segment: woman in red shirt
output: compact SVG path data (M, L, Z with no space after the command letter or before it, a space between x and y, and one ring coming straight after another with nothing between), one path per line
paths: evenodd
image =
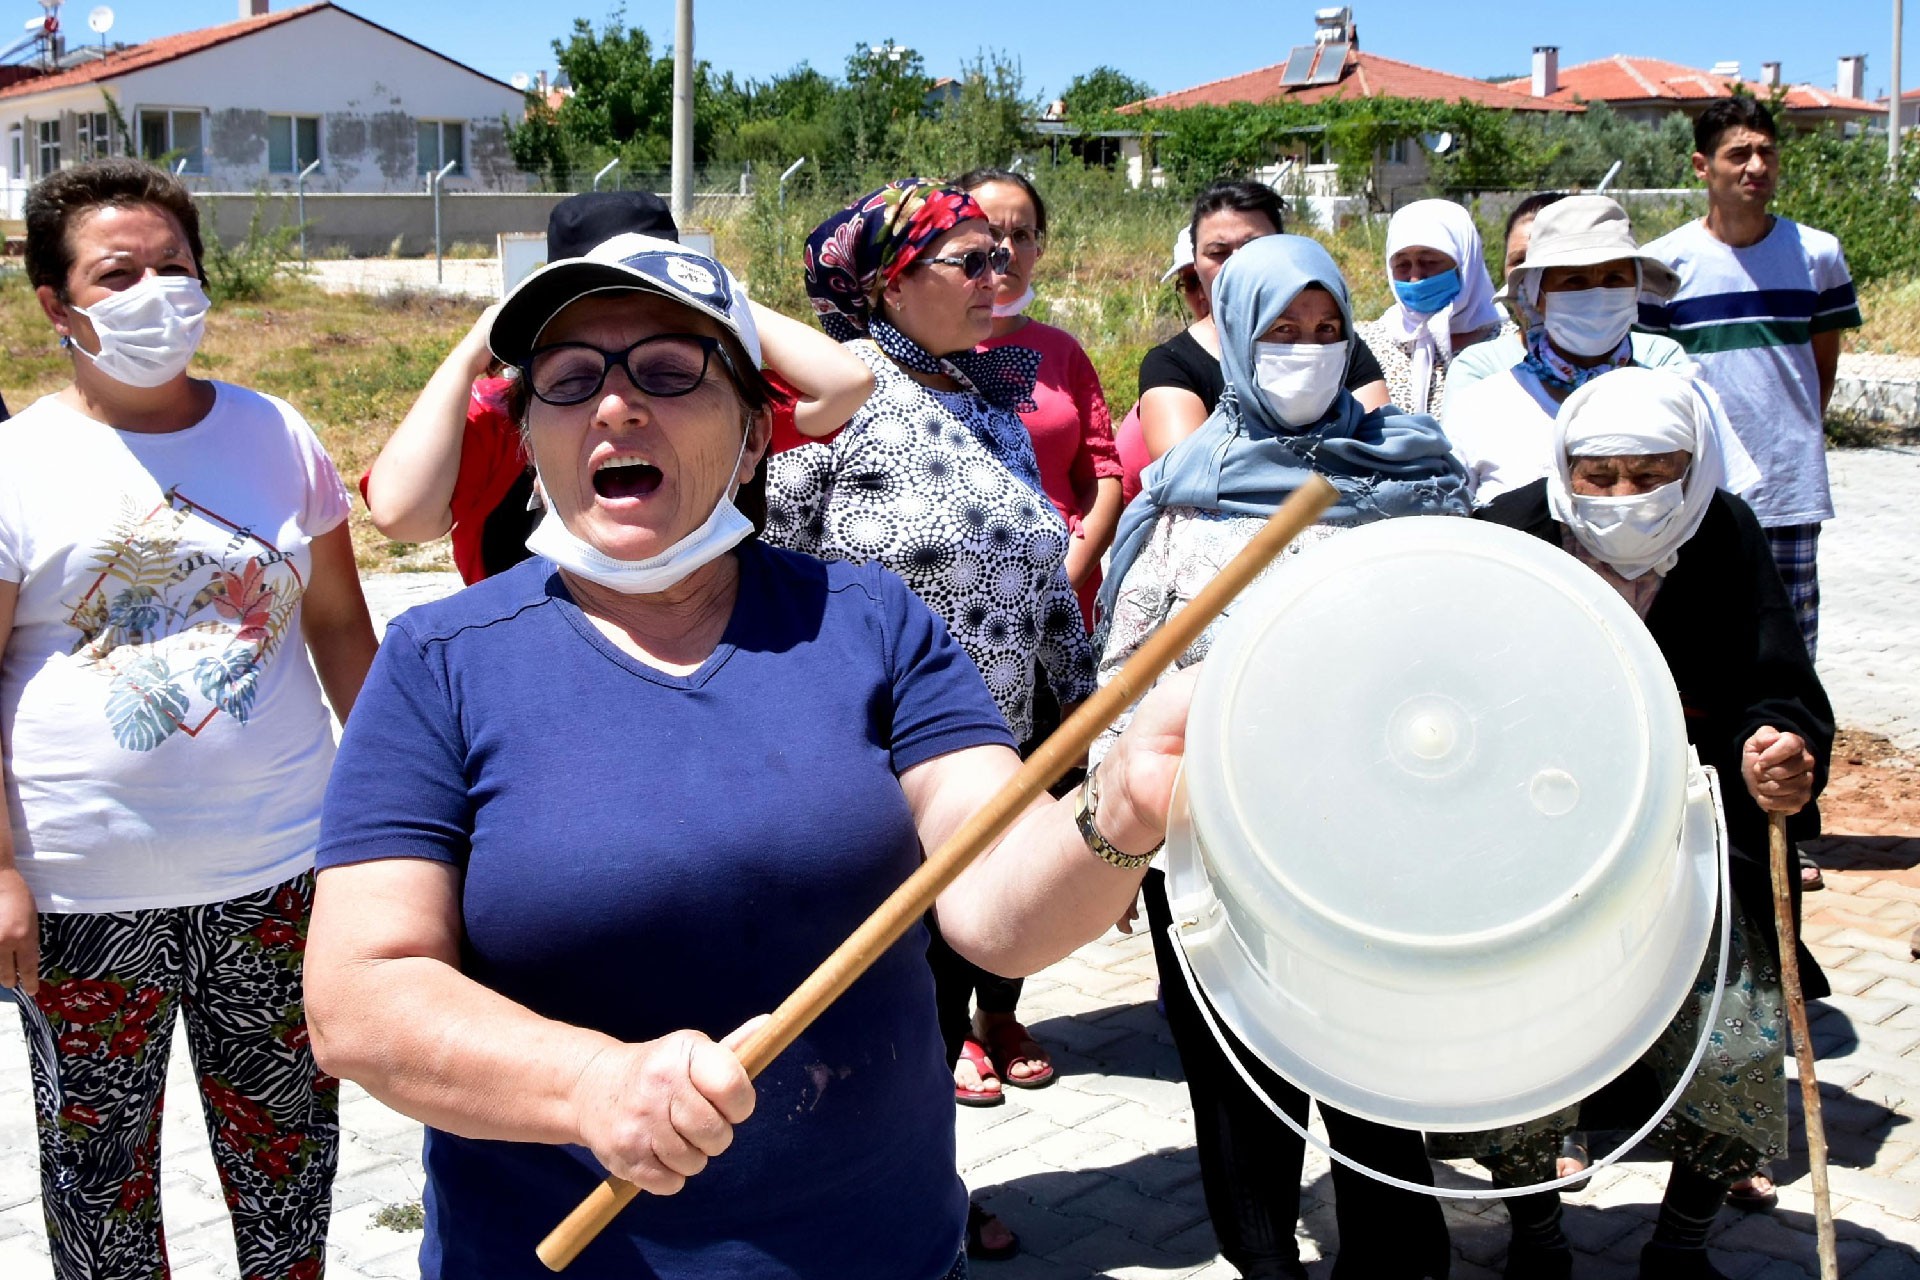
M1115 447L1107 403L1095 368L1077 339L1060 329L1023 314L1033 300L1032 271L1044 249L1047 224L1045 205L1029 180L1018 173L982 168L964 174L953 184L972 195L986 212L994 239L1011 250L1012 258L996 289L992 335L981 349L1012 345L1035 349L1043 357L1034 394L1035 410L1019 414L1034 443L1043 489L1069 527L1071 538L1066 558L1067 574L1081 600L1084 619L1091 630L1093 601L1100 582L1099 562L1112 540L1122 507L1119 456Z

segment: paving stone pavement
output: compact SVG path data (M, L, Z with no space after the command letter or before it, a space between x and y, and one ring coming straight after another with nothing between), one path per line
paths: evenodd
M1021 1233L1025 1252L1011 1262L975 1265L981 1280L1228 1280L1202 1202L1191 1120L1176 1053L1154 1006L1154 968L1146 939L1109 934L1029 982L1021 1010L1042 1042L1054 1047L1060 1078L1049 1089L1013 1092L1004 1107L957 1111L962 1168L969 1186ZM1891 836L1834 836L1815 847L1831 887L1808 901L1806 931L1837 992L1812 1010L1843 1274L1861 1280L1913 1280L1920 1275L1920 970L1906 942L1920 922L1920 830ZM1823 671L1843 723L1886 733L1904 746L1920 748L1920 516L1920 450L1883 449L1832 454L1839 517L1822 537ZM395 1280L415 1276L418 1235L375 1224L381 1208L419 1199L419 1127L348 1085L343 1088L343 1150L328 1257L332 1280ZM182 1280L233 1280L236 1273L230 1237L184 1054L176 1054L170 1075L162 1187L175 1275ZM17 1017L0 1014L0 1278L46 1280L50 1275L40 1217L25 1050ZM1655 1213L1666 1170L1646 1152L1635 1152L1568 1199L1567 1231L1579 1251L1581 1280L1628 1280ZM1715 1263L1734 1280L1784 1280L1815 1275L1812 1202L1803 1149L1777 1169L1782 1205L1773 1215L1722 1214L1711 1242ZM1500 1208L1447 1201L1458 1280L1498 1276L1507 1229ZM1309 1153L1300 1239L1315 1280L1327 1276L1336 1241L1326 1158ZM381 619L458 585L450 574L370 577L367 594ZM1439 1178L1458 1185L1479 1176L1467 1165L1439 1167ZM1798 1087L1789 1096L1798 1135Z

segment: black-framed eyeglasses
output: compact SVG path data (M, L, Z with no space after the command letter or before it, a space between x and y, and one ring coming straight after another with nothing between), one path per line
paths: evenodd
M973 249L959 256L924 257L916 260L914 265L929 265L933 264L950 265L961 268L964 278L970 281L977 279L990 268L995 274L1004 274L1012 261L1012 251L1003 245L990 250Z
M585 402L601 392L608 371L618 363L635 389L653 398L673 398L688 395L704 381L710 360L717 355L721 366L738 386L739 376L719 339L701 334L664 334L647 337L616 353L584 343L557 343L537 349L528 358L523 371L531 394L549 405L568 406Z

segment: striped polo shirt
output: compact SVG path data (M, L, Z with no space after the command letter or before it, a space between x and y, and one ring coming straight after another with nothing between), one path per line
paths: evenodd
M1732 425L1761 471L1761 483L1743 495L1767 527L1814 523L1832 517L1824 453L1823 410L1811 341L1816 335L1859 326L1862 322L1855 291L1837 238L1778 216L1767 236L1753 245L1734 249L1708 233L1704 220L1691 222L1646 246L1646 251L1673 266L1681 283L1672 300L1640 304L1641 327L1676 339L1722 398Z

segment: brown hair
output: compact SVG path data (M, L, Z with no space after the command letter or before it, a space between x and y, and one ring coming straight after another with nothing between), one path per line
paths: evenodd
M48 175L30 189L25 205L26 238L25 265L31 285L51 287L63 302L67 300L67 282L74 261L68 232L83 216L101 208L151 206L170 214L180 225L188 241L197 274L205 281L198 210L185 186L174 177L143 161L120 158L89 162Z

